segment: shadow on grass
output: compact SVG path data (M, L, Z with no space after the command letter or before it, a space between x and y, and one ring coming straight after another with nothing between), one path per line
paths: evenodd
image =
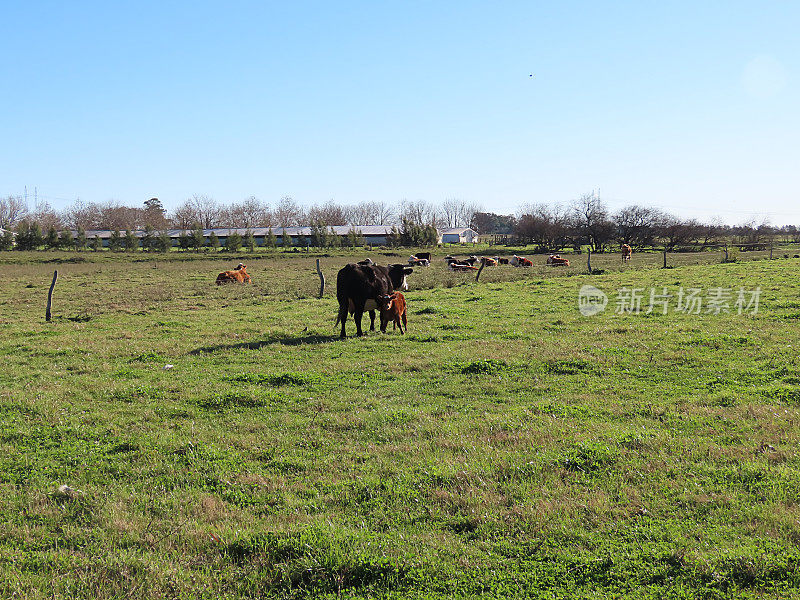
M329 343L340 340L339 335L312 335L300 336L274 335L261 340L231 344L223 344L212 346L205 346L197 348L189 352L190 355L198 355L223 351L248 349L249 350L256 350L266 346L277 345L293 346L304 345L313 345Z

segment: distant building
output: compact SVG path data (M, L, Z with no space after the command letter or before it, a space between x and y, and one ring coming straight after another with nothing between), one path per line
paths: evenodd
M213 231L223 248L226 244L227 238L235 233L244 238L248 232L252 233L257 246L264 246L271 230L279 247L284 245L283 238L284 233L290 241L288 245L295 246L303 246L311 243L312 227L284 227L277 226L269 228L264 227L244 228L223 228L203 229L203 236L207 242ZM379 225L357 226L346 225L342 226L329 226L328 230L341 237L345 244L349 233L353 230L360 233L367 245L380 246L387 245L388 238L392 229L393 225ZM478 241L478 233L469 228L450 228L439 230L439 237L440 243L472 243ZM85 234L87 239L91 241L97 237L101 240L103 247L107 247L112 234L111 230L86 230ZM190 234L192 229L170 229L165 232L171 238L173 246L178 246L178 241L182 234ZM142 229L133 232L136 237L140 239L144 237L145 233ZM121 236L125 237L125 232L121 231ZM77 231L73 231L73 236L77 235Z
M441 243L458 243L465 244L474 243L478 241L479 234L468 226L463 228L448 228L439 231L440 235Z

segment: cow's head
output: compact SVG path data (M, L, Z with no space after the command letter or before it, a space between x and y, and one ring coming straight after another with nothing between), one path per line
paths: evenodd
M386 312L392 309L392 303L395 298L395 294L390 294L388 295L383 295L378 298L378 309L382 312Z
M239 263L236 268L235 270L243 270L243 272L246 268L246 265L242 264L244 263Z
M414 269L400 264L389 265L389 277L392 283L393 288L396 289L408 290L408 285L406 280L406 276L412 273Z

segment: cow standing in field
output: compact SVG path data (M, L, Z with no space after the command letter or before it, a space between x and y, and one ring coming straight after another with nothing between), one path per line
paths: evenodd
M370 313L370 330L375 331L375 310L380 307L380 299L390 295L396 290L402 289L407 290L406 276L414 272L412 268L399 264L386 266L374 265L348 264L337 273L337 297L339 304L339 311L337 316L336 325L341 322L341 337L346 338L345 325L348 313L352 314L356 325L356 332L358 336L362 336L361 320L365 311Z
M627 244L623 244L621 248L622 258L623 262L630 261L632 254L632 250L631 246Z
M236 269L219 273L216 280L216 285L221 285L225 283L235 282L242 283L250 283L251 279L246 270L246 265L240 262Z
M403 294L399 292L393 292L392 294L381 298L380 312L381 314L381 321L380 330L385 333L390 320L393 324L393 330L399 327L401 335L405 333L404 328L407 330L407 314L405 298Z

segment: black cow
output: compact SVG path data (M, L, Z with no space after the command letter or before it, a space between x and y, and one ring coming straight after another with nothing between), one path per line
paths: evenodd
M379 306L379 299L388 295L397 290L407 290L406 275L414 272L412 268L399 264L384 266L374 265L348 264L337 273L337 297L339 304L339 310L336 325L341 321L341 337L346 338L345 325L348 313L352 312L356 327L357 335L362 337L361 320L364 312L369 311L371 323L370 330L375 331L375 311Z

